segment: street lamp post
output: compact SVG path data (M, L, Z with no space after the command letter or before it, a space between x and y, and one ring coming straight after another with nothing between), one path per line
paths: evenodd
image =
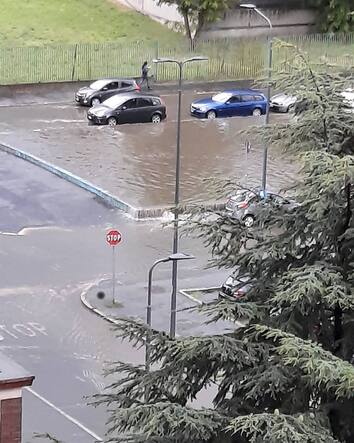
M184 65L191 62L202 61L208 60L208 57L196 56L182 61L168 58L162 58L154 59L153 62L157 64L160 63L173 63L177 65L179 69L178 96L177 119L176 151L175 180L174 216L173 254L178 253L178 244L179 238L178 229L179 219L178 221L179 213L179 204L180 182L180 150L181 116L182 87L183 71ZM175 338L176 326L176 317L177 295L177 260L174 260L172 270L172 284L171 305L170 334L171 338Z
M272 49L272 37L271 33L273 28L271 21L265 14L256 7L256 5L247 3L248 4L241 4L240 7L245 9L252 10L260 16L268 23L270 31L268 39L268 74L267 97L266 120L266 124L269 124L269 109L271 89L272 63L273 50ZM262 179L262 190L264 194L266 192L267 170L268 146L265 142L263 152Z
M194 256L182 253L176 253L164 258L160 259L154 262L149 271L148 276L147 306L146 309L146 322L149 329L148 334L146 339L145 354L145 365L146 371L150 371L150 356L151 336L152 314L152 281L153 271L156 266L161 263L172 261L173 264L179 261L186 260L194 259Z

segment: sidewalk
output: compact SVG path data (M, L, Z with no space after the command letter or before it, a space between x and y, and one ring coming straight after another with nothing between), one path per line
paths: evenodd
M136 320L146 321L146 301L147 287L141 284L126 286L117 281L116 284L116 301L114 305L112 302L112 280L102 280L98 284L94 284L87 290L81 294L81 300L84 306L96 314L114 324L120 318L128 318ZM199 305L178 291L177 334L181 336L215 334L222 333L233 327L231 323L219 321L215 324L206 325L207 318L201 314L195 311L189 311L188 308L196 307ZM170 280L161 280L154 283L152 290L152 327L155 329L168 332L169 328L170 314L170 297L171 293L170 286ZM205 275L193 280L194 286L200 284L205 284L206 280ZM99 299L97 295L99 292L104 293L104 299ZM216 283L210 280L210 284ZM208 297L209 301L213 298Z
M93 80L77 82L67 82L35 84L4 85L0 85L0 106L13 106L33 104L56 104L73 102L75 93L80 87L89 85ZM239 80L237 81L191 82L184 82L183 86L183 90L197 92L222 90L231 87L250 87L253 80ZM177 78L175 82L159 82L153 83L153 92L158 94L169 93L177 93Z

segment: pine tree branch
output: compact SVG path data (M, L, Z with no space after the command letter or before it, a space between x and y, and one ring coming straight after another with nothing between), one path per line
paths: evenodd
M176 439L180 442L203 441L207 441L223 429L229 422L229 417L209 409L204 409L198 410L167 402L161 402L153 404L136 406L133 410L130 408L121 408L115 411L109 422L108 434L123 433L136 433L145 435L146 439L162 437L168 439Z
M327 392L333 392L336 398L354 398L354 366L336 357L330 352L326 351L320 346L309 340L303 340L292 334L287 334L280 330L272 329L266 326L261 325L257 325L252 328L255 332L256 337L262 336L267 339L275 342L275 351L282 359L285 365L299 368L307 376L310 383Z
M313 414L295 416L291 415L280 414L278 410L273 414L267 413L238 417L233 420L228 428L228 430L235 434L245 435L250 443L257 443L261 441L268 443L292 443L296 442L309 443L340 443L330 433L328 427L321 426L321 421Z

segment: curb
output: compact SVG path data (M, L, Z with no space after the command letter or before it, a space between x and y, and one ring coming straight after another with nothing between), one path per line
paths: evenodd
M54 165L31 154L7 144L0 143L0 150L7 153L15 156L27 161L48 171L94 194L110 205L118 208L126 212L134 217L137 211L136 209L107 191L100 188L72 173L60 167Z
M123 211L129 215L132 219L137 220L155 219L163 217L174 209L170 206L151 208L135 208L118 197L103 189L80 177L60 167L54 165L34 155L5 143L0 143L0 150L29 162L65 180L95 195L107 204ZM215 210L223 209L225 206L224 202L211 204L203 205L204 208ZM185 204L181 209L181 212L186 212L190 206Z
M94 284L90 286L90 287L80 294L80 298L81 302L84 306L86 308L92 312L99 316L108 322L115 325L119 324L119 320L116 319L105 314L105 313L98 309L93 307L90 303L86 298L86 296L88 292L93 286L97 286L97 284Z

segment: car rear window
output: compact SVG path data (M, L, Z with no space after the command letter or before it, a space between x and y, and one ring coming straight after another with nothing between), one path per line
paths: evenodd
M147 107L152 105L151 100L152 99L144 98L139 98L138 101L138 107Z
M243 95L242 97L241 95L241 100L244 102L254 101L254 96L250 95Z

